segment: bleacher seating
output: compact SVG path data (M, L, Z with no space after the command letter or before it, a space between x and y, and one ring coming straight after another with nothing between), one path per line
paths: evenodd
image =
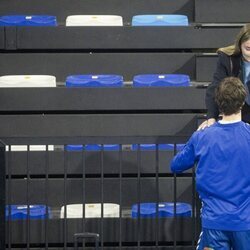
M46 205L29 205L29 213L28 210L28 206L26 205L10 205L10 207L7 205L5 209L5 216L7 220L9 216L10 213L10 219L13 220L23 220L28 218L29 216L29 219L41 219L50 218L51 216L51 211L50 207L47 208L48 212L48 217L47 218L46 210ZM9 210L10 208L10 212L9 214Z
M26 145L11 145L11 150L9 150L9 146L6 146L5 149L7 151L28 151L28 146ZM29 151L46 151L46 145L30 145L29 147ZM52 151L54 150L54 146L52 145L48 145L48 151Z
M80 151L84 149L84 150L89 151L99 151L103 149L104 151L108 151L119 150L119 145L117 144L104 144L103 146L99 144L89 144L85 145L68 145L64 148L68 151Z
M119 217L120 210L120 206L119 204L109 203L104 203L103 206L103 217L106 218L115 218ZM85 218L100 218L101 216L101 204L99 203L87 203L89 204L85 204ZM67 213L66 217L69 218L83 218L83 205L81 204L72 204L66 206L67 210L66 209ZM64 205L61 209L60 218L64 218L65 211L65 207Z
M10 15L6 16L1 16L0 19L0 26L57 26L57 21L55 16L41 15Z
M216 65L217 56L215 52L220 47L231 44L243 23L249 20L249 0L235 1L219 0L145 0L135 1L113 0L56 0L52 1L48 0L13 0L0 2L0 14L3 18L0 22L0 71L1 101L1 124L10 132L9 137L26 135L23 131L30 130L36 136L57 138L64 135L69 131L69 137L73 135L76 140L68 141L57 149L49 145L47 153L44 145L31 145L29 150L34 152L27 153L27 142L13 143L11 150L6 146L6 160L8 164L6 171L6 204L41 204L47 199L50 220L46 225L44 220L45 213L42 207L39 219L27 223L27 205L18 205L22 213L18 215L13 205L14 215L8 216L9 207L6 208L6 224L9 217L12 221L6 226L6 248L38 250L36 249L61 250L68 246L73 247L74 234L84 230L99 233L101 237L101 249L116 250L122 248L129 250L147 248L173 250L177 241L177 250L194 250L196 242L195 233L199 232L198 220L195 228L193 219L199 219L198 204L191 208L194 183L190 171L178 177L176 183L176 215L182 218L173 219L174 207L172 203L159 202L159 221L144 218L156 218L156 201L174 201L174 178L169 169L169 163L175 153L185 145L159 144L159 153L155 154L156 144L141 144L140 138L141 127L146 127L152 116L154 117L152 132L158 126L163 132L171 131L172 135L182 136L190 133L197 128L193 123L197 116L205 117L205 86L211 82ZM118 143L114 142L80 141L78 135L89 136L86 131L91 132L92 138L98 137L100 130L106 128L113 129L109 137L114 138L117 131L137 131L132 134L140 145L141 152L138 152L138 144L133 144L131 149L119 151L121 147L116 144L85 144L84 151L81 143ZM99 75L112 73L120 76L106 82L99 82ZM66 79L66 87L88 87L81 89L60 87L47 89L31 88L56 86L56 81L63 85ZM185 74L185 79L168 81L167 75ZM32 78L40 74L48 75L50 84L45 81ZM107 213L105 207L108 201L116 206L112 213ZM125 83L132 84L134 76L134 83L131 87L102 89L93 87L121 87ZM43 23L39 16L45 13L53 16ZM101 212L100 205L102 198L104 203L104 220L100 219ZM100 17L112 15L113 23L103 21ZM30 209L30 218L40 214ZM85 220L79 219L83 217L83 205L85 199ZM10 121L14 116L21 127ZM163 86L178 86L191 88L167 88ZM68 221L64 216L66 204ZM18 15L5 18L10 13ZM38 17L33 17L30 13L37 13ZM186 205L182 207L180 201L185 201ZM20 220L11 216L23 216ZM0 228L0 249L2 232ZM154 17L149 13L158 13ZM52 220L52 211L56 215ZM139 202L141 210L138 215ZM44 133L40 133L40 125ZM185 103L180 100L185 97ZM25 118L25 123L20 122ZM122 159L121 165L119 155Z
M56 78L55 76L45 75L7 75L5 76L0 76L0 87L7 88L16 87L14 88L34 87L56 87Z
M123 77L118 75L70 75L72 76L68 76L66 80L66 87L122 87L123 85Z
M184 15L137 15L132 18L132 26L188 26L188 17Z
M177 150L181 150L184 146L186 144L176 144L176 146L174 144L159 144L158 146L158 150L168 150L173 151L175 147L176 147ZM145 150L155 150L157 149L156 144L140 144L140 150L144 151ZM137 150L139 149L139 145L137 144L133 144L132 146L132 150Z
M71 15L66 18L66 26L123 26L123 20L121 16L109 15Z
M160 75L153 74L149 75L138 75L133 78L133 86L138 87L177 87L190 86L190 79L188 75L178 74L162 74Z
M143 218L155 218L157 215L157 207L156 203L140 203L140 209L138 204L133 205L132 208L132 213L131 211L132 218L138 218L139 216ZM160 202L158 205L158 217L162 218L167 217L173 217L174 215L174 203L166 202ZM192 208L190 204L186 203L177 202L176 205L176 216L179 217L191 217L192 213Z

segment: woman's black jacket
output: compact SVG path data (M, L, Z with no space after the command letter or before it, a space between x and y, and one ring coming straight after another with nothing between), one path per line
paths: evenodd
M241 68L241 55L234 56L229 56L222 52L218 52L218 59L217 66L216 70L214 74L212 83L208 86L206 93L206 106L208 111L207 115L207 119L212 118L213 118L217 119L219 114L218 106L217 105L214 98L215 94L215 90L218 85L224 78L232 76L239 77L243 82L243 76Z

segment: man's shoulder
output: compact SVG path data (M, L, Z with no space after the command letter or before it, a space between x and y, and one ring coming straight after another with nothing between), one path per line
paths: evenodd
M200 137L211 136L214 134L219 133L224 133L221 131L228 131L228 126L226 125L224 126L218 122L215 123L209 127L203 130L196 131L193 135L196 137ZM250 124L246 123L242 121L242 122L239 123L239 127L237 128L241 129L247 133L250 133Z
M218 123L216 123L202 130L195 131L192 136L192 140L197 143L205 140L210 140L216 138L216 135L220 134L222 129L219 125L218 127Z

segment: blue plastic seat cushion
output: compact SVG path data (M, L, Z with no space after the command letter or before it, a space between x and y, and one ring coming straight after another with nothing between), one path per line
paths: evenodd
M119 87L123 86L123 77L119 75L71 75L66 78L66 86L69 87Z
M166 14L168 15L162 14L164 15L138 15L133 17L132 20L132 26L187 26L189 25L188 18L186 15L176 15Z
M156 150L156 144L140 144L140 150L144 151L149 150ZM158 144L158 150L168 150L173 151L174 149L174 144ZM177 150L181 150L185 145L186 144L176 144L176 148ZM138 144L133 144L132 146L132 150L137 150L139 148Z
M28 206L26 205L10 205L11 213L11 218L12 220L19 219L26 219L28 215ZM29 205L30 210L29 211L30 219L45 219L46 217L46 206L44 205ZM6 204L5 213L6 218L8 218L9 214L9 206L7 205ZM48 208L48 216L50 219L51 215L51 212L49 206Z
M66 145L66 147L65 147L67 151L80 151L84 149L87 151L101 151L102 149L102 145L100 144L86 144L85 146L81 145ZM106 151L119 151L119 145L117 144L104 144L103 146L103 150Z
M43 15L32 15L28 16L22 15L10 15L8 16L1 16L0 19L0 26L57 26L57 21L55 16Z
M152 218L156 217L157 211L156 203L140 203L140 217L145 218ZM174 215L174 203L164 202L160 202L158 205L158 217L173 217ZM177 202L176 205L176 216L179 217L191 217L192 213L192 208L190 204ZM138 204L136 204L132 206L132 218L135 218L139 217L139 208Z
M183 87L190 86L190 78L188 75L182 74L160 74L162 75L154 74L146 74L144 75L140 75L134 76L133 81L133 85L136 87L165 87Z

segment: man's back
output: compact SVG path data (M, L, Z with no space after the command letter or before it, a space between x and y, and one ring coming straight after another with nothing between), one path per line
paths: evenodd
M203 250L207 248L219 250L249 250L250 240L250 177L249 173L250 167L250 126L242 122L241 123L242 115L241 111L247 96L247 92L243 84L238 78L233 77L229 77L222 80L216 89L215 94L215 99L222 117L221 121L209 127L212 124L207 121L205 130L200 130L194 133L182 151L175 156L171 164L171 170L176 173L180 173L197 163L196 179L198 191L202 200L202 208L201 212L202 222L202 230L197 247L198 250Z
M199 131L195 132L182 152L172 161L171 169L175 172L180 172L187 168L187 166L191 167L194 162L198 162L197 166L196 175L197 190L199 193L203 203L202 214L202 221L203 227L208 228L231 231L250 230L250 164L250 126L242 122L223 124L217 123L203 131Z

